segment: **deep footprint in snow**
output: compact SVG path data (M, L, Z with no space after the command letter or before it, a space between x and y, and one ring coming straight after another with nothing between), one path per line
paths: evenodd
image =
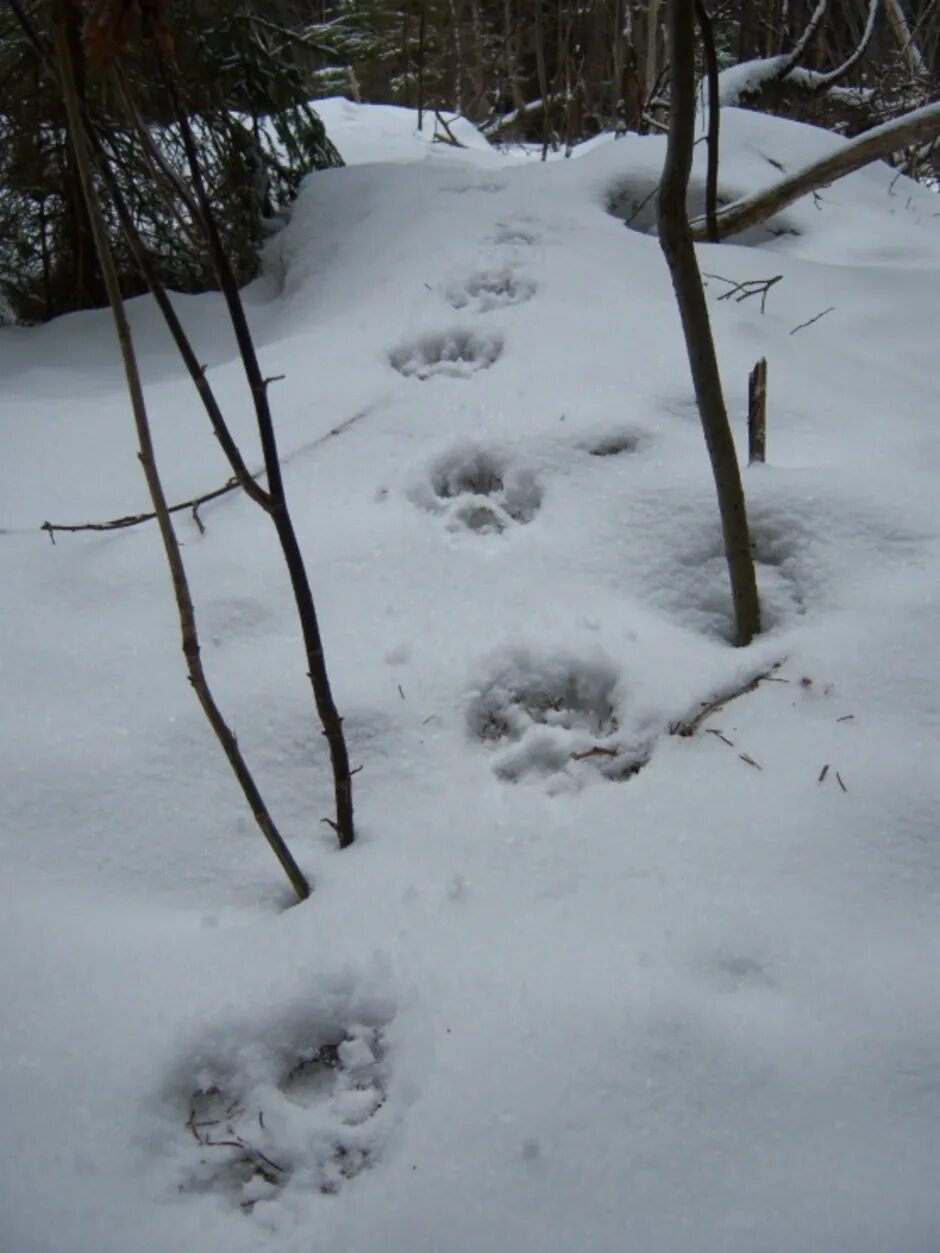
M642 173L619 178L608 187L605 202L606 211L631 229L646 234L655 234L657 230L657 203L658 179L651 175ZM757 246L781 235L798 235L802 233L791 218L781 212L761 223L735 235L735 244ZM688 200L690 217L694 219L705 215L705 181L693 174L689 187ZM745 193L740 189L725 187L718 197L718 205L720 209L740 198Z
M388 1075L383 1023L357 1023L313 1031L310 1045L279 1054L261 1042L213 1062L202 1059L178 1122L188 1147L179 1186L181 1192L216 1192L249 1213L257 1203L273 1200L287 1185L333 1194L374 1161L381 1141L377 1118L385 1103Z
M432 464L428 476L411 491L412 499L422 507L446 517L450 530L466 529L480 533L499 534L514 524L527 524L533 520L541 505L542 491L534 474L493 450L473 445L461 445L451 450Z
M617 429L589 438L583 446L590 455L601 458L631 455L641 451L649 444L650 438L644 430L631 428L629 429Z
M493 771L504 780L515 782L529 775L546 776L576 787L587 770L598 771L609 779L625 779L636 773L648 759L648 751L634 746L628 750L616 739L620 728L617 707L618 670L605 658L589 660L564 654L537 655L515 648L496 661L490 676L476 691L467 709L468 728L475 737L498 750Z
M478 271L463 283L455 284L448 288L447 297L454 309L468 309L474 312L487 312L495 308L523 303L531 299L536 289L535 283L507 268Z
M499 359L503 349L503 339L498 334L479 332L465 328L454 328L443 332L430 333L400 345L390 352L389 359L391 366L405 376L425 380L440 375L466 379L477 371L489 368Z

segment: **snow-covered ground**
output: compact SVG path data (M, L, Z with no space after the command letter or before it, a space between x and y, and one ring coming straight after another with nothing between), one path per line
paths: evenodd
M934 1253L940 1245L940 1000L938 984L940 304L940 201L879 165L807 198L743 244L700 248L731 411L741 439L749 368L764 354L770 363L768 465L745 471L768 632L745 652L729 646L729 600L714 496L666 267L654 238L623 226L655 185L664 141L630 137L548 165L499 155L461 126L462 150L416 137L414 114L328 101L323 118L351 168L313 176L247 297L276 411L289 496L317 594L329 663L356 765L358 844L340 854L328 825L332 792L284 572L264 515L236 494L178 518L212 680L280 825L316 888L299 907L248 817L185 679L171 595L154 526L47 538L40 523L102 520L148 508L107 313L0 331L2 494L0 1003L2 1253L757 1253ZM131 305L167 490L178 501L223 483L229 473L149 299ZM766 184L841 141L805 127L728 109L723 118L723 187L730 197ZM252 466L259 461L239 365L218 298L177 300ZM762 673L770 676L680 737L669 728ZM723 299L730 282L779 276L766 301Z

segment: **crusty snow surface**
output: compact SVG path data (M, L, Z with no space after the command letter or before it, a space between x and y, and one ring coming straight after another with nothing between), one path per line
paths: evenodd
M254 828L185 679L171 595L155 526L47 538L40 523L103 520L148 508L107 312L0 330L2 493L0 1004L0 1249L10 1253L736 1253L934 1253L940 1245L940 1024L938 912L940 516L940 199L878 165L823 190L737 244L700 247L729 404L743 458L747 372L769 358L768 465L744 470L767 632L748 650L733 649L717 510L667 271L649 225L663 140L600 141L569 162L495 153L464 123L461 150L417 136L413 113L332 102L322 112L349 168L312 176L246 299L275 407L289 497L319 603L327 656L356 767L358 843L340 854L329 826L332 791L284 570L263 513L236 494L177 517L212 682L282 829L316 888L300 907ZM222 484L230 473L151 302L130 306L168 495L181 501ZM728 109L723 116L722 193L730 199L769 183L842 142L819 130ZM246 390L218 297L176 301L252 466L259 461ZM680 736L669 729L763 673L770 676ZM733 282L779 276L766 301L725 299Z

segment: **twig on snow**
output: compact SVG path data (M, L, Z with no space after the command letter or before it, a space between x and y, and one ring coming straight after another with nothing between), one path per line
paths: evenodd
M701 724L712 714L734 700L755 690L762 681L770 680L777 669L781 666L783 662L777 662L770 669L755 676L743 685L708 702L703 702L697 714L690 718L672 723L669 728L669 733L683 737L692 737Z
M789 334L792 336L800 330L805 328L817 322L836 308L832 305L807 321L799 324L790 330Z
M576 761L581 761L596 756L602 756L614 758L618 755L618 749L608 746L594 746L589 749L570 754L570 759Z

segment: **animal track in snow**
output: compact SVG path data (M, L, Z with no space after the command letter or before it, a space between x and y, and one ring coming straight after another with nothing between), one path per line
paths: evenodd
M506 184L500 181L492 180L491 181L455 183L444 186L441 191L453 194L464 194L472 192L477 192L487 194L494 194L504 190Z
M503 350L503 337L493 333L482 333L463 328L455 328L444 332L430 333L396 347L389 355L390 364L406 377L416 377L422 380L441 375L465 379L479 370L487 369L497 361Z
M463 283L450 285L446 294L450 304L456 309L469 309L475 312L487 312L495 308L522 303L532 298L536 288L535 283L507 268L478 271Z
M583 446L590 455L600 458L634 454L642 450L649 442L649 437L644 431L637 429L620 429L597 435L586 441Z
M542 492L537 480L529 469L515 465L493 450L473 445L461 445L449 451L432 465L428 477L410 492L414 501L429 511L445 515L450 529L467 529L481 533L501 533L514 523L526 524L533 520L541 504Z
M311 1029L306 1041L296 1034L288 1050L278 1029L252 1042L233 1045L208 1062L202 1059L180 1101L178 1129L185 1135L180 1191L217 1192L249 1214L259 1202L269 1202L287 1187L332 1194L372 1163L381 1144L380 1112L385 1104L388 1075L384 1030L390 1015L382 1012L345 1025L322 1023Z
M509 222L507 223L498 223L493 239L496 244L503 245L526 247L533 246L540 242L541 236L536 230L523 222Z
M657 201L658 179L652 175L642 173L618 179L608 187L605 203L606 211L632 229L645 234L655 234L657 230ZM735 243L755 246L781 235L798 235L802 233L785 213L778 213L764 222L735 235ZM705 215L705 181L693 174L689 187L688 200L689 214L692 219ZM719 208L726 207L744 193L727 186L718 197Z
M742 992L773 989L778 984L768 960L735 953L715 952L706 955L701 964L703 973L711 984L718 990L733 992Z
M643 749L624 750L616 740L619 727L616 698L619 675L613 664L601 657L590 661L565 654L537 655L515 648L498 659L489 678L473 695L467 711L468 727L477 738L499 750L493 768L498 777L514 782L532 774L551 777L556 785L578 787L587 771L598 771L609 779L626 779L639 770L649 757Z

